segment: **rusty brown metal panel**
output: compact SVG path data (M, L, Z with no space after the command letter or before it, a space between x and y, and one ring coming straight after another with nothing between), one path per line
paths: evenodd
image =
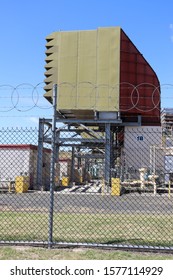
M122 117L126 120L130 118L133 119L138 115L142 115L142 125L160 125L160 86L158 78L156 74L152 68L139 51L124 32L125 31L121 30L120 56L120 109Z

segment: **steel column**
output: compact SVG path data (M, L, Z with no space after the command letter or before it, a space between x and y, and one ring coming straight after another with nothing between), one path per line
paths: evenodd
M71 183L73 183L75 178L74 179L74 175L75 161L75 153L74 155L75 151L74 147L72 147L72 152L71 167Z
M55 83L53 86L53 117L52 121L51 142L51 152L50 171L50 199L49 218L49 236L48 240L49 248L53 247L52 246L53 240L53 219L54 201L54 196L55 180L54 182L55 176L55 164L56 144L55 146L56 138L56 116L57 98L57 86Z
M110 175L111 171L110 173L111 167L111 125L110 123L106 123L105 126L105 183L108 187L110 184Z

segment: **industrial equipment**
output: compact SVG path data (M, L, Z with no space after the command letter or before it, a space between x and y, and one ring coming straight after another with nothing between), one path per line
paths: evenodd
M56 162L60 164L62 160L61 155L63 150L67 149L72 158L68 158L71 162L68 174L69 184L75 182L82 184L87 178L91 180L104 180L104 189L113 195L120 195L121 183L126 182L127 175L131 169L129 178L134 181L140 181L140 186L144 187L144 174L140 172L151 164L150 147L160 145L162 136L160 118L160 84L156 74L144 57L125 33L120 27L107 27L94 30L62 31L54 32L46 37L45 93L45 98L54 105L55 112L54 117L55 122L65 124L62 128L56 129L55 141L56 151ZM41 133L45 126L51 127L51 120L40 120L40 127L39 142L44 138ZM47 143L51 143L51 138L46 138ZM152 185L156 184L152 176ZM144 147L146 155L142 155Z

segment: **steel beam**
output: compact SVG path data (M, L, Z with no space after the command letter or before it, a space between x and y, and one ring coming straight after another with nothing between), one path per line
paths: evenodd
M98 126L100 124L104 124L109 123L113 125L114 126L141 126L141 116L139 115L137 116L138 120L135 122L124 122L120 119L107 119L103 120L85 119L69 119L61 118L63 119L57 118L56 121L58 123L62 123L71 124L72 126L78 124L79 126L81 122L81 124L90 125L94 125ZM52 119L45 119L45 121L51 123L52 121Z

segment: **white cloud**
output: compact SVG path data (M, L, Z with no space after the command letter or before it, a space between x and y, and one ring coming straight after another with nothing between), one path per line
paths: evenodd
M30 117L29 120L31 122L38 124L39 120L38 118L34 117Z
M170 29L172 29L173 31L173 24L172 23L169 25Z

